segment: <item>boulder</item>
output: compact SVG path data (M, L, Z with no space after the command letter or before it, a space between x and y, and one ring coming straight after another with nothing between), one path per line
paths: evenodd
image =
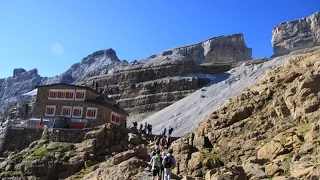
M268 177L267 176L265 172L264 172L262 167L260 165L251 163L246 163L248 164L242 165L242 166L244 170L244 171L248 177L249 178L254 178L252 177L260 179Z
M257 155L258 158L261 159L267 159L271 160L285 152L285 150L283 146L279 143L275 141L271 140L273 141L267 143L262 147L258 150Z
M116 165L121 163L137 155L137 152L133 150L129 150L124 152L123 152L115 155L112 159L111 161L113 165Z
M191 153L191 146L189 144L189 139L185 137L181 137L183 138L180 138L172 143L170 147L171 147L171 148L175 154L187 154Z
M130 143L134 145L138 145L142 143L140 142L142 142L140 138L137 134L129 133L125 136L124 135L124 140L125 140Z
M267 164L265 167L265 171L267 175L272 176L273 176L280 171L280 170L279 166L275 163L269 163L271 164Z
M201 168L202 167L202 163L203 157L201 153L200 152L196 152L191 154L191 158L188 162L188 167L189 171L193 173L196 170Z
M306 176L312 171L316 168L315 167L313 164L305 163L293 162L290 166L290 172L292 177L297 178L301 178Z

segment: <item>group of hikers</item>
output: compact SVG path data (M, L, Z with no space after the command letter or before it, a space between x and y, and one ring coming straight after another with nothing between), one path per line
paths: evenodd
M142 123L140 123L139 131L140 131L147 134L152 134L152 125L148 124L146 123L148 122L145 122L145 126L144 127ZM133 127L136 129L138 125L137 122L133 122Z
M157 178L159 180L170 180L172 172L172 169L175 168L176 164L176 160L174 156L173 155L173 150L171 149L167 150L170 146L171 142L171 136L173 129L172 127L169 128L168 139L166 134L168 129L164 128L163 133L159 136L155 136L154 142L154 146L153 150L151 154L151 158L150 162L153 179L154 180ZM168 150L167 152L168 152L166 155L165 151Z

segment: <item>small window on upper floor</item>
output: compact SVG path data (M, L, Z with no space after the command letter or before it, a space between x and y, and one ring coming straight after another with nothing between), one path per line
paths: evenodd
M45 112L45 116L55 116L55 114L56 106L52 105L47 105L46 108Z
M81 101L85 100L86 92L86 90L76 90L75 99L76 100L80 100Z

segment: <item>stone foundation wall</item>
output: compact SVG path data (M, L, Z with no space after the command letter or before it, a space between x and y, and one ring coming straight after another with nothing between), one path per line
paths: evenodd
M17 150L20 151L28 147L31 143L40 139L41 139L44 129L42 128L24 128L10 127L10 125L3 135L2 141L0 143L0 155L3 156L3 153L7 151L13 151ZM59 142L78 143L82 141L83 141L86 133L92 130L93 129L49 129L48 133L50 142L51 141Z
M20 151L26 148L33 142L40 139L42 135L43 131L43 129L41 128L35 128L37 129L31 128L24 128L10 127L10 125L4 135L5 137L3 140L0 153L2 155L3 152L8 151L13 151L17 150Z
M49 140L51 141L60 142L77 143L82 142L84 139L86 133L92 130L93 129L49 129L48 136L49 134Z

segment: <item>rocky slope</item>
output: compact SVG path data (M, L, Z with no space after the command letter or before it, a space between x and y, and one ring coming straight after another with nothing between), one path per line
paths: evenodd
M294 56L282 65L269 71L251 87L246 89L240 94L235 96L201 122L194 132L178 140L172 145L179 163L176 173L209 179L221 178L232 179L316 179L320 178L319 154L320 136L319 132L320 104L320 49Z
M44 133L41 140L36 141L23 151L10 154L6 160L0 163L0 175L1 179L62 179L70 177L69 179L90 179L90 172L100 172L100 178L107 177L111 179L130 179L147 168L148 164L146 162L148 158L147 140L146 136L133 133L128 130L113 124L106 124L86 133L83 143L69 143L48 141L50 133L47 128Z
M287 54L293 51L305 48L309 48L315 46L320 45L320 11L308 17L292 21L282 23L274 27L272 34L272 43L274 51L274 56L277 56Z

